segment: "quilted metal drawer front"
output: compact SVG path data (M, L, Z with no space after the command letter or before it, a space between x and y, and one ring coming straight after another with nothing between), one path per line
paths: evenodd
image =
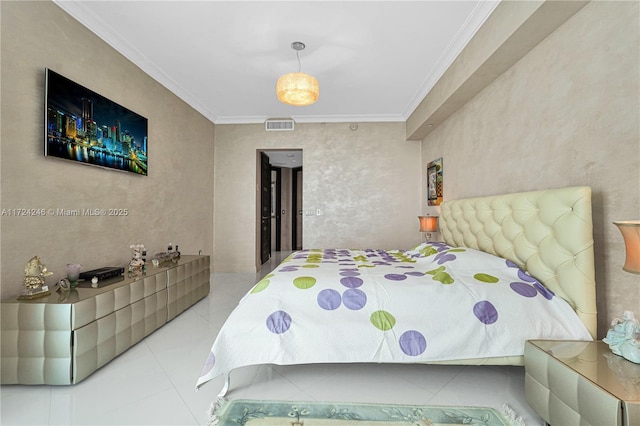
M550 401L550 424L564 424L568 422L573 423L577 418L579 424L599 426L597 425L621 425L621 414L620 401L610 394L553 358L549 357L549 381L551 393L557 400ZM560 413L568 408L574 413Z
M98 368L98 350L97 346L98 334L98 323L95 321L79 329L74 331L73 335L74 343L74 374L73 383L78 383L89 375Z
M548 361L550 357L543 351L526 341L524 355L524 363L526 372L544 387L549 388L548 375Z
M145 277L143 280L144 288L144 297L147 297L153 294L155 294L163 290L167 287L167 273L157 273L157 274Z
M50 384L54 385L69 384L71 380L71 350L70 309L69 305L59 305L20 303L3 303L1 314L1 380L1 384Z
M178 265L168 270L168 282L167 286L170 287L174 286L184 280L185 276L185 265Z
M528 403L540 417L548 423L550 419L549 408L550 392L548 388L543 385L527 372L525 376L525 396Z
M525 396L528 403L535 411L539 415L547 422L550 422L550 401L551 395L548 377L548 366L549 356L543 351L529 342L526 342L524 354L525 376Z
M138 280L130 283L130 284L120 287L114 289L114 310L119 310L126 306L141 300L144 296L143 280Z
M110 291L85 299L72 305L73 309L72 324L74 329L78 329L98 319L106 316L112 313L116 310L116 300L114 291ZM122 304L122 298L125 296L121 293L119 304Z
M627 402L623 403L625 408L624 411L625 415L624 424L623 426L629 426L640 425L640 401L638 402Z
M607 392L596 386L586 379L580 376L578 383L578 397L579 411L583 419L593 425L622 425L622 417L621 402L616 398Z
M549 356L548 369L549 384L551 392L572 409L578 412L578 380L579 376L577 373L563 365L558 361L550 357Z
M144 330L145 336L164 325L167 320L167 291L166 289L144 299Z

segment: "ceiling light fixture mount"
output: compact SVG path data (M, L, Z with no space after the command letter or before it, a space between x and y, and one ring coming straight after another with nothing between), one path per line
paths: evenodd
M301 64L299 54L301 50L305 49L305 44L299 41L291 43L291 48L296 51L296 55L298 60L298 72L288 73L281 76L278 80L276 86L277 99L286 104L296 106L303 106L310 105L316 102L319 96L319 87L318 80L313 76L301 72Z
M304 50L306 46L304 43L300 42L294 42L291 44L291 48L297 51Z

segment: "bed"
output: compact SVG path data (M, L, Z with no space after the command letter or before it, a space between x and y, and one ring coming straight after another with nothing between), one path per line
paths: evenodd
M595 283L591 209L591 191L589 187L572 187L442 202L440 216L440 229L443 242L426 242L408 250L348 249L315 249L294 252L246 294L224 324L214 342L196 386L200 387L213 378L224 375L226 380L220 396L228 392L230 371L249 365L272 364L284 365L318 363L430 363L522 365L525 340L533 339L592 340L596 332Z

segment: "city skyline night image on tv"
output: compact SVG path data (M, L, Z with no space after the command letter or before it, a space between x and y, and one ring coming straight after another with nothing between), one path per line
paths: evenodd
M47 68L46 73L46 130L45 155L57 157L85 164L94 165L144 175L148 174L147 119L124 107L74 82Z

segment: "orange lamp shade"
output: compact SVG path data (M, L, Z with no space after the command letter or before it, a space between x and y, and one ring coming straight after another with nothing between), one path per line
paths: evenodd
M624 239L626 252L626 258L623 270L631 273L640 274L640 220L634 220L632 221L621 221L613 222L619 229Z
M418 216L418 217L420 224L420 232L436 232L437 230L437 223L438 217L436 216Z

